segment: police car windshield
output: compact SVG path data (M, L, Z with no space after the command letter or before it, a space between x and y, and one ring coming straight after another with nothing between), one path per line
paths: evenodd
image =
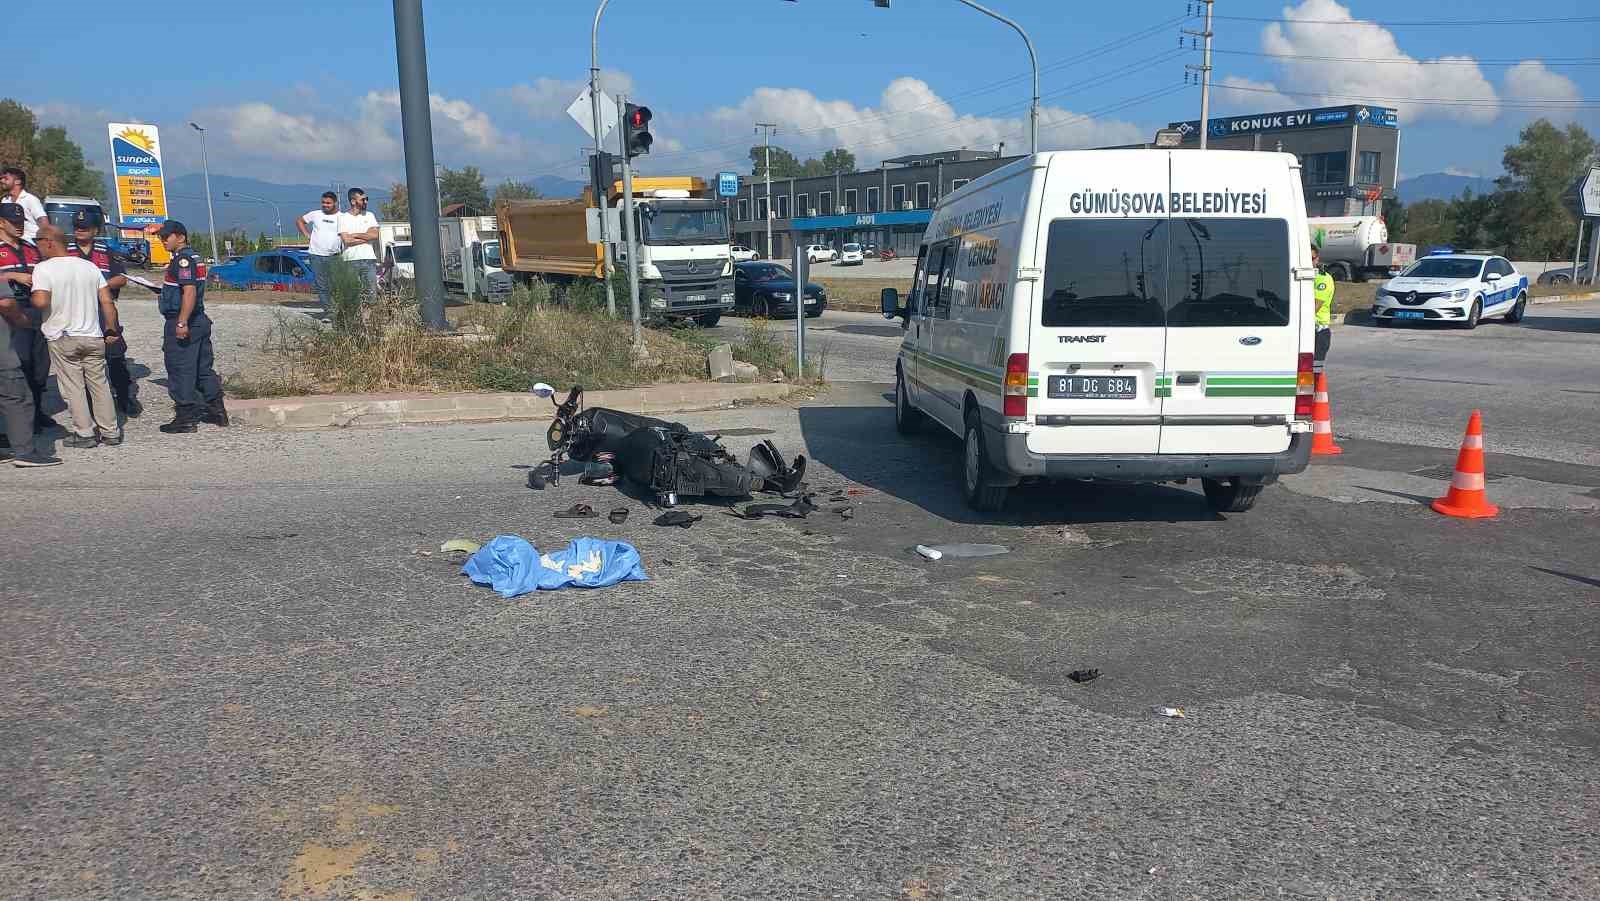
M1443 278L1455 279L1475 277L1483 264L1481 260L1454 258L1428 258L1417 262L1409 269L1402 273L1402 277Z
M1289 319L1288 223L1274 219L1061 219L1050 223L1041 324L1048 327L1161 327L1284 326Z

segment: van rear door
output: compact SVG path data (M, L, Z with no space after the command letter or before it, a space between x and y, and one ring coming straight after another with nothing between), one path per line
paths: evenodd
M1167 334L1164 378L1171 378L1171 395L1164 400L1160 452L1178 454L1279 453L1290 445L1288 425L1294 418L1297 366L1305 308L1302 283L1292 280L1293 229L1306 230L1292 204L1300 202L1299 187L1285 164L1265 165L1258 155L1173 153L1172 193L1179 201L1172 210L1166 314Z
M1029 411L1036 419L1028 440L1029 451L1040 454L1152 454L1158 452L1164 384L1158 381L1165 354L1164 301L1168 284L1167 261L1171 224L1164 215L1109 218L1073 214L1064 204L1053 210L1047 202L1042 230L1045 253L1043 284L1028 349L1030 368L1037 376L1037 395L1029 398ZM1151 162L1160 162L1136 182L1157 193L1167 185L1164 155L1150 154ZM1051 190L1046 196L1064 197Z

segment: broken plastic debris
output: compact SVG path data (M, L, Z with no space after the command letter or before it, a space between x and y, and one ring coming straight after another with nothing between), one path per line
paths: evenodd
M1100 677L1101 671L1096 668L1083 669L1075 670L1068 674L1068 678L1075 683L1085 683L1091 681Z
M1003 555L1009 553L1009 548L1005 545L958 543L926 546L942 555L954 558L977 558ZM918 545L919 553L924 546ZM939 559L939 557L933 557L929 559Z
M482 546L478 543L461 537L444 542L440 547L440 553L458 552L470 555L476 553Z
M936 549L923 545L918 545L914 548L918 554L930 560L938 560L943 557L943 553Z
M1157 715L1168 718L1186 718L1186 714L1183 708L1169 707L1158 707L1152 708L1152 712Z

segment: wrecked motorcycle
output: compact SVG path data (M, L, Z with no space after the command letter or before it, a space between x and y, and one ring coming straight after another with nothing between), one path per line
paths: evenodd
M582 386L574 386L564 401L555 402L555 389L542 383L532 388L535 395L551 398L557 410L545 436L553 455L546 466L556 471L564 458L587 463L599 457L608 458L614 470L627 480L651 492L661 506L672 507L684 498L701 497L743 498L757 491L791 493L799 487L807 466L804 455L789 463L769 440L754 446L743 464L722 446L720 438L691 431L684 424L602 407L582 408Z

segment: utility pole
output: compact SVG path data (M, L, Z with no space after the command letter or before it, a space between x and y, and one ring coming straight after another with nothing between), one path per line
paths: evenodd
M1199 147L1203 150L1207 148L1209 125L1209 91L1212 67L1211 62L1213 28L1212 30L1214 0L1201 0L1205 6L1205 21L1204 30L1200 32L1184 29L1183 33L1202 38L1204 42L1203 61L1200 66L1186 65L1186 69L1199 72L1201 80L1201 102Z
M218 243L215 228L215 221L209 177L209 170L206 152L205 129L194 122L189 122L190 127L200 133L202 149L202 161L208 212L208 222L212 257L220 262L224 257Z
M602 271L606 297L608 317L614 319L617 315L615 294L611 276L614 270L612 247L607 232L607 212L609 205L609 192L612 174L606 171L601 179L596 179L595 190L601 193L594 200L599 213L599 231L602 248ZM603 146L598 57L598 27L603 13L610 0L601 0L596 10L591 33L591 61L589 86L596 166L599 161ZM637 322L637 308L635 308L635 322Z
M764 167L766 202L765 226L766 230L766 258L770 260L773 255L772 214L770 155L770 138L777 128L776 123L756 123L756 130L765 130L765 163Z
M430 103L421 0L393 0L399 90L401 105L404 156L406 171L414 265L414 283L421 318L425 327L441 332L450 329L443 310L445 301L438 219L438 195L435 179ZM429 188L435 189L433 198L428 198Z

